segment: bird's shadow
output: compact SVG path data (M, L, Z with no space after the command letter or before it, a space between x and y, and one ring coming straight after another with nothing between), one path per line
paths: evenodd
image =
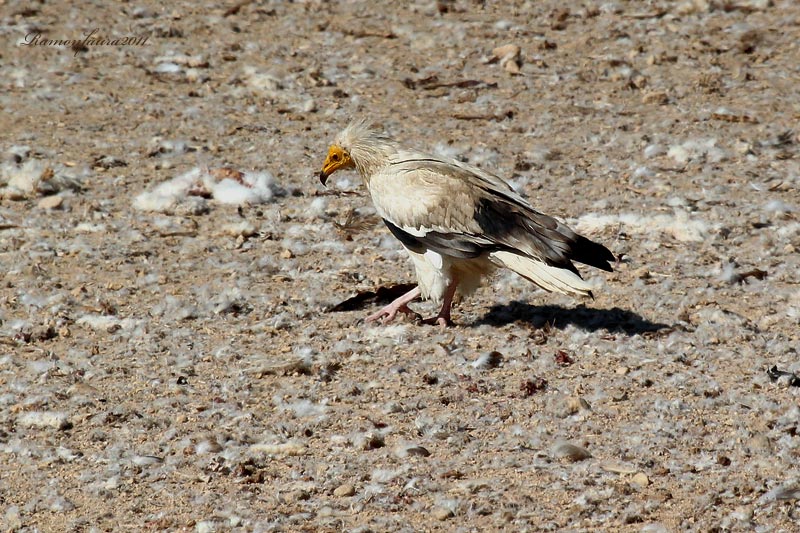
M486 325L501 326L513 323L525 323L536 328L555 328L562 329L569 325L573 325L577 328L590 331L605 330L611 333L623 333L628 335L649 334L672 331L677 326L651 321L634 312L615 307L610 309L597 309L581 306L570 308L553 305L538 306L518 301L514 301L508 304L493 306L485 315L474 322L473 326Z

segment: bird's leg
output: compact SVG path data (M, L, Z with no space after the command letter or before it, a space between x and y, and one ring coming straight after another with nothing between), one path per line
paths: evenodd
M451 307L459 280L453 279L447 288L443 297L443 301L442 306L438 314L434 317L423 320L422 323L429 324L438 324L443 329L454 324L451 320Z
M405 294L399 297L389 304L377 312L368 316L365 320L368 322L379 320L384 324L391 322L399 311L405 314L417 314L406 305L417 298L421 292L418 286Z

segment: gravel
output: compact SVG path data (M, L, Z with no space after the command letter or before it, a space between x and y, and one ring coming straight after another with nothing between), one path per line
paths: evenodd
M165 5L147 0L130 4L10 2L0 11L0 31L7 41L0 70L0 393L0 521L5 531L138 530L198 531L406 531L427 530L792 531L800 518L800 386L800 294L799 5L789 0L583 3L446 1L411 3L244 2ZM367 117L407 145L465 160L505 177L537 206L612 249L620 258L613 274L583 271L594 287L594 301L544 293L507 271L454 309L455 327L443 331L404 319L387 326L359 322L380 303L373 298L339 312L327 311L356 294L412 280L411 265L395 240L379 224L356 175L338 172L324 190L316 177L334 134L353 117ZM149 36L145 44L44 46L41 40L82 39L94 29L105 38ZM413 307L427 317L434 308L422 302ZM25 46L39 32L40 46Z

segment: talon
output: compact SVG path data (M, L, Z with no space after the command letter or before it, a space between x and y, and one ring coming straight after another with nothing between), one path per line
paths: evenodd
M449 317L439 316L438 315L420 321L421 324L434 325L438 325L444 331L447 327L451 327L455 325L450 319Z
M395 318L398 312L401 312L407 315L417 315L414 311L407 307L407 303L419 297L420 291L418 287L408 292L377 312L366 317L366 322L372 322L380 319L381 324L388 324Z

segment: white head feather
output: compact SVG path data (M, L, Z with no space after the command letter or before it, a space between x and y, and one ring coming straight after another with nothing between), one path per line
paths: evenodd
M398 152L398 147L395 141L384 134L372 128L370 124L364 120L358 120L352 122L335 137L334 144L337 145L348 153L360 175L367 181L376 172L388 164L391 157Z

